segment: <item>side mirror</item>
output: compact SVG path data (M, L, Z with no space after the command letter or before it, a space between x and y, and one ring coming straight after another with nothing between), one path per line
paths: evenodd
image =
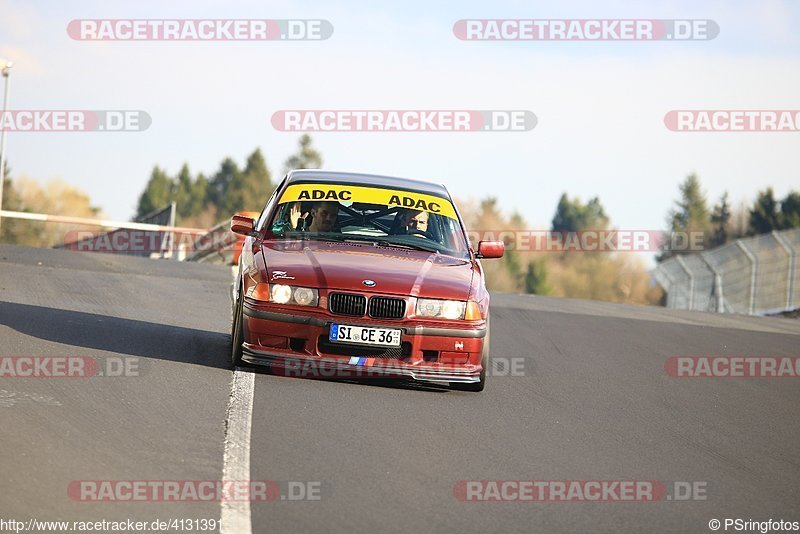
M255 220L252 218L242 214L235 214L231 220L231 226L230 228L233 233L245 236L253 235L255 231Z
M503 241L480 241L478 245L477 256L479 258L500 258L504 255L505 245Z

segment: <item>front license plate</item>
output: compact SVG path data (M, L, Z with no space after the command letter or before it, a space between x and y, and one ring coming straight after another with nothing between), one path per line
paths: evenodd
M401 343L401 335L402 331L398 329L375 328L367 327L332 324L330 328L329 340L334 342L398 347Z

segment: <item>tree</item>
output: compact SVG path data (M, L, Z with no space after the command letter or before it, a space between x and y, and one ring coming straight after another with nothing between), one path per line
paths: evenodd
M308 134L304 134L299 141L299 145L298 152L287 159L285 163L284 173L294 169L317 169L322 167L322 161L321 154L311 146L312 140Z
M571 201L565 192L563 193L559 200L555 214L552 220L551 227L553 231L568 232L574 232L587 229L598 230L606 229L608 225L609 220L600 202L598 197L591 198L588 203L584 205L578 197Z
M8 208L17 211L79 217L94 218L100 214L100 209L91 205L89 196L81 190L56 179L50 181L43 185L32 179L23 178L14 181L14 187L7 189L10 195ZM76 230L87 231L87 226L78 225L6 219L2 223L3 238L5 242L31 246L48 247L63 243L71 237Z
M250 197L246 204L249 207L260 210L275 188L264 157L259 149L256 149L248 158L244 172Z
M190 211L190 216L195 216L206 210L208 206L206 202L208 193L209 181L203 173L199 173L192 186L189 202L192 208Z
M759 234L768 233L774 230L780 229L781 225L780 217L778 211L778 203L775 198L773 190L770 186L766 190L759 192L756 200L750 211L750 221L749 226L750 234Z
M176 203L177 220L179 220L190 217L197 214L202 211L205 198L207 183L202 175L198 176L197 181L193 180L187 163L182 166L176 181L173 185L174 192L173 199Z
M274 188L269 171L261 151L257 148L248 158L244 171L232 173L232 178L227 187L220 215L228 216L239 211L260 211L269 196Z
M149 180L143 192L139 198L136 217L141 217L156 210L163 208L173 200L173 180L162 170L158 166L154 166Z
M232 158L228 157L221 162L220 168L212 178L208 185L206 203L210 204L216 207L220 216L230 217L231 213L230 206L236 203L238 199L226 200L232 184L234 188L240 188L241 186L237 185L241 180L241 172L236 163Z
M5 170L2 188L3 186L2 204L0 209L5 209L11 211L18 211L18 207L19 201L16 195L11 178L11 174L7 159L4 166Z
M530 261L527 267L527 271L524 279L525 287L525 292L531 294L545 295L549 293L546 281L547 277L547 270L545 261Z
M503 259L481 262L488 289L492 291L500 291L580 298L589 298L620 302L658 304L663 293L657 285L652 285L645 264L633 255L590 252L573 252L562 254L508 247ZM509 217L504 216L496 198L489 197L479 200L458 202L465 217L465 223L470 232L477 232L484 239L496 239L500 236L530 227L520 214L514 213ZM561 212L583 213L580 217L576 216L571 220L578 221L568 227L577 228L589 228L608 227L610 222L598 200L580 205L581 209L572 209L575 204L565 194Z
M7 218L4 218L0 227L0 242L9 243L23 243L35 238L36 231L27 221ZM13 211L26 211L13 180L11 178L7 160L4 165L6 169L3 184L2 209Z
M712 210L711 217L712 229L711 246L714 247L722 245L728 242L730 237L730 232L731 210L728 198L728 194L726 191L720 198L719 203L714 206Z
M791 190L784 199L779 202L775 199L772 187L758 193L757 198L749 212L750 217L749 230L750 235L768 233L774 230L782 230L800 227L800 193Z
M731 222L729 227L730 231L729 239L732 240L738 239L746 236L749 229L749 208L747 204L744 200L741 200L736 207L733 208L732 213Z
M510 219L509 223L512 229L517 230L524 230L526 227L526 223L523 216L518 212L515 211L512 215Z
M5 209L12 210L15 209L8 206L12 206L9 203L8 197L13 195L13 188L10 176L11 174L11 170L8 164L8 160L6 160L4 164L5 169L3 183L2 185L3 189L2 201L2 205L0 205L0 209Z
M800 193L795 191L791 191L787 194L786 198L781 201L780 214L780 223L781 229L788 229L800 227Z
M268 166L260 149L255 149L248 157L242 170L230 156L222 160L216 173L209 179L203 174L198 174L194 180L187 163L182 166L177 176L171 177L158 166L154 167L149 180L139 199L137 207L137 217L162 208L172 201L176 202L177 220L184 224L192 223L203 225L210 219L221 219L230 217L233 213L241 211L260 211L275 188ZM319 153L311 145L311 138L306 135L300 139L298 153L286 160L297 168L319 167L322 161Z
M696 174L689 174L679 187L680 199L675 202L676 206L669 211L667 219L669 231L664 237L664 243L671 243L674 234L682 234L687 237L695 233L700 233L704 245L708 240L711 228L710 216L705 195L702 191L700 181ZM676 254L683 254L695 252L691 250L678 250L664 249L657 259L662 261Z

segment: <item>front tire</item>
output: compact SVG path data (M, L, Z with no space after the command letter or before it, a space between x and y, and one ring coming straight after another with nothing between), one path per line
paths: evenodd
M483 345L481 363L482 369L479 376L480 377L479 382L473 383L450 383L452 389L461 391L480 392L485 389L486 381L486 371L489 365L489 358L490 350L489 346L490 342L490 327L489 320L487 317L486 330L486 334Z
M231 336L231 360L234 367L240 366L243 364L242 359L243 352L242 345L244 341L243 326L243 296L241 290L239 292L239 296L236 303L233 320Z

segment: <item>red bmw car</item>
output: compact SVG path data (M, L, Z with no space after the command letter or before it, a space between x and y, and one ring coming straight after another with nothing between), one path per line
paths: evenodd
M233 293L232 361L270 367L275 373L300 376L386 377L449 385L455 389L484 390L489 354L489 299L479 258L500 258L504 252L503 242L481 241L475 250L470 245L460 216L445 186L407 179L313 170L291 171L277 188L256 220L238 213L231 221L232 232L245 236Z

